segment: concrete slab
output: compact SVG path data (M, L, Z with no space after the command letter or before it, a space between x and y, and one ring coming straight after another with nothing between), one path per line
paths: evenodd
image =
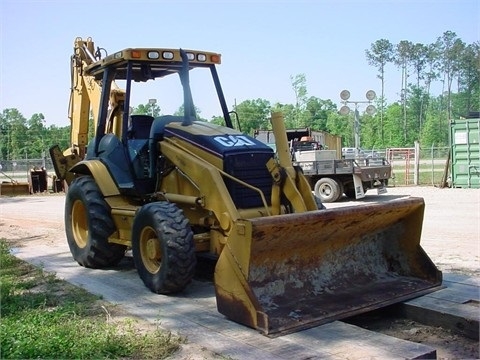
M164 296L151 293L143 284L136 271L131 258L126 257L119 266L113 269L94 270L81 267L73 260L66 244L54 247L39 244L20 248L14 250L17 257L43 267L46 271L53 272L59 277L101 296L107 301L121 306L134 316L159 324L163 328L182 335L190 341L223 355L237 360L267 359L396 359L436 358L436 350L431 347L377 333L338 321L307 330L275 338L269 338L260 334L254 330L230 321L217 312L213 284L209 282L194 281L184 293L172 296Z
M401 305L401 311L403 316L423 324L436 326L440 326L475 340L479 340L480 298L480 279L457 274L444 274L444 288L440 290L406 302Z

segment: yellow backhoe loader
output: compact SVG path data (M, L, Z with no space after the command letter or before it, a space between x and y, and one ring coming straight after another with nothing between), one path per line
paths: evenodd
M433 291L441 285L441 274L420 246L424 206L423 198L410 198L381 204L325 210L315 197L300 170L291 164L282 114L272 114L272 125L277 143L277 153L252 137L234 129L216 70L221 54L194 50L155 48L129 48L107 55L95 48L92 39L76 38L71 60L72 78L70 110L71 128L71 147L63 151L56 145L50 149L57 176L68 183L65 205L66 236L73 257L82 266L93 268L111 266L119 262L130 248L139 277L151 291L161 294L181 292L194 277L198 256L208 256L215 259L214 283L218 310L232 320L246 325L272 336L295 331L385 306ZM131 111L135 85L169 77L178 74L182 91L182 114L162 116L136 115ZM198 120L190 85L190 72L209 70L223 116L224 126ZM88 139L90 111L93 115L95 136Z

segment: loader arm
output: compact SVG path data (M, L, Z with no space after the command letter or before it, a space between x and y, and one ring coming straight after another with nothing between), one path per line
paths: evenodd
M299 167L293 167L290 154L283 117L283 113L277 112L272 114L271 120L277 148L278 161L270 160L267 166L272 175L274 182L272 193L272 204L275 204L273 211L274 215L280 215L280 198L283 193L291 204L295 212L301 212L317 210L318 208L307 180L303 175Z

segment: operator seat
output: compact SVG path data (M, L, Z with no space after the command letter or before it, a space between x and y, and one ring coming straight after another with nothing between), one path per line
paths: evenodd
M150 131L155 117L148 115L131 115L130 120L130 125L127 132L128 152L130 160L131 168L133 172L133 178L134 188L138 194L142 195L150 193L154 191L154 181L149 175L149 170L150 166L149 159L149 153L148 148Z
M151 128L154 121L154 117L149 115L131 115L131 123L129 127L127 135L128 139L148 139L149 137Z

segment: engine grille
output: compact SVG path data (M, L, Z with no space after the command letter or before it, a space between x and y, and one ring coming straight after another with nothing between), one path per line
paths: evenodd
M268 205L270 206L272 185L273 180L266 166L267 161L272 157L272 153L260 152L251 152L249 153L237 153L229 154L224 157L224 171L238 179L261 190L265 197ZM225 183L230 194L237 208L250 208L264 206L259 193L246 187L239 183L228 178L225 178Z

